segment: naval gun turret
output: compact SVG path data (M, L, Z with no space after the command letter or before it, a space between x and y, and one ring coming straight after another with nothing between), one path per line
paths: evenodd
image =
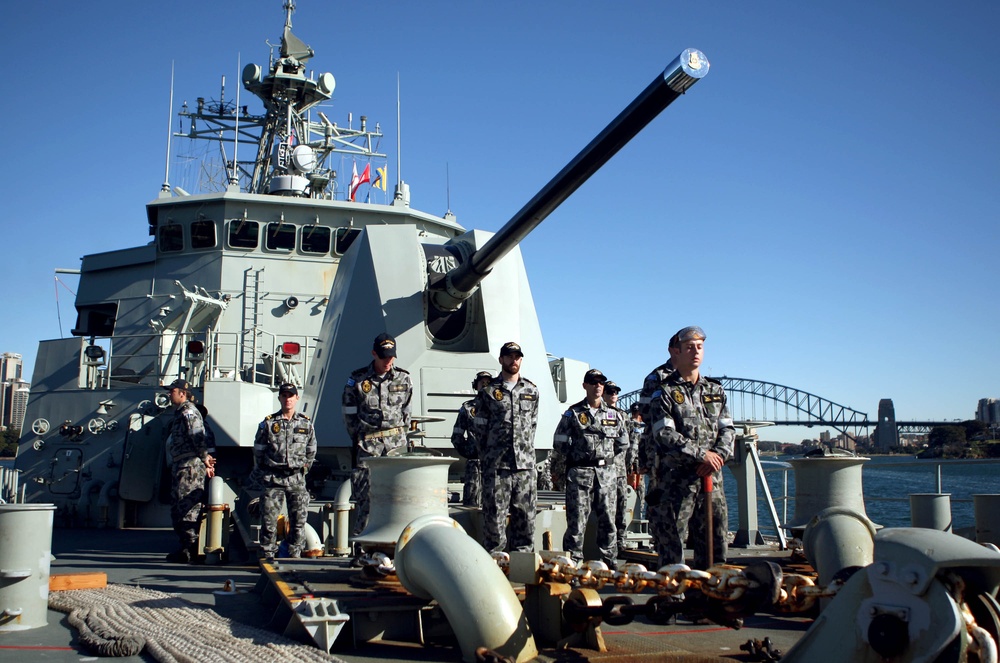
M699 50L686 49L652 82L620 114L494 235L475 229L445 241L423 234L418 226L369 226L344 256L332 286L329 303L306 384L302 410L316 420L322 456L326 463L348 469L350 442L341 420L340 400L344 382L352 370L369 362L372 338L385 331L397 339L397 365L410 372L414 387L412 414L426 418L423 443L430 447L448 447L456 409L472 394L466 387L477 370L497 371L497 351L505 341L516 340L525 351L521 374L537 383L541 391L536 449L547 449L563 404L556 399L544 344L518 244L553 211L654 118L708 72L709 62Z

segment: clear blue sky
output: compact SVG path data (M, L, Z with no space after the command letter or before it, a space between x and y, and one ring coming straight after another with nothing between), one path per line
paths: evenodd
M440 215L448 209L446 169L450 170L450 208L464 226L497 230L687 46L703 50L712 72L658 118L521 245L549 352L590 362L629 390L666 357L666 339L681 326L698 323L707 330L707 371L794 386L875 416L879 398L893 397L898 419L970 419L979 397L1000 397L1000 308L997 304L1000 195L1000 4L979 0L949 5L922 0L675 3L662 0L555 2L386 1L368 3L299 0L293 32L318 52L309 67L338 79L330 119L346 124L348 111L382 125L394 182L396 77L401 78L403 169L416 208ZM139 2L19 2L8 7L2 146L4 324L0 330L0 350L24 354L30 379L38 339L60 337L53 269L78 267L81 255L146 243L145 204L156 196L163 177L170 67L176 66L175 103L218 97L220 76L227 75L227 99L236 95L237 60L267 64L266 38L277 44L284 16L280 0ZM63 336L75 321L70 294L60 290ZM791 441L817 432L792 427L765 437Z

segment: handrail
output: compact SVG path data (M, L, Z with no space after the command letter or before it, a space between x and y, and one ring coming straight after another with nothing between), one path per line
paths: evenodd
M173 379L184 378L196 386L213 381L241 381L267 385L273 388L285 381L301 382L301 375L307 375L314 348L311 336L275 333L257 328L239 331L217 331L211 330L179 333L173 346L178 350L163 354L158 341L164 337L158 333L118 335L107 338L109 345L106 364L100 367L102 375L97 384L99 388L110 389L113 383L157 386ZM203 341L206 347L203 356L192 356L187 350L188 341ZM282 354L282 345L286 341L300 344L300 354L293 358ZM256 350L253 357L243 358L244 343L250 337Z

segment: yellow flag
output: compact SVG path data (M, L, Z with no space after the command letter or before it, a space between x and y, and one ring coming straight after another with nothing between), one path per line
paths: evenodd
M377 175L376 180L373 186L376 187L380 187L385 192L387 188L386 179L386 167L380 167L376 169Z

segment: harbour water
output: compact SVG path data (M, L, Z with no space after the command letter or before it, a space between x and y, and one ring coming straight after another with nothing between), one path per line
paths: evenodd
M939 464L941 468L941 492L950 494L953 528L960 529L974 526L973 495L1000 493L1000 462L987 460L919 460L912 456L873 456L863 465L862 478L867 516L876 524L888 527L911 526L909 494L938 492L937 476ZM786 471L781 468L795 456L762 457L769 486L779 518L784 523L794 515L795 474L791 467L787 468L787 502L782 499L785 494ZM730 514L730 529L737 530L736 483L727 467L724 483ZM774 534L762 489L758 488L759 512L759 528L765 534Z

